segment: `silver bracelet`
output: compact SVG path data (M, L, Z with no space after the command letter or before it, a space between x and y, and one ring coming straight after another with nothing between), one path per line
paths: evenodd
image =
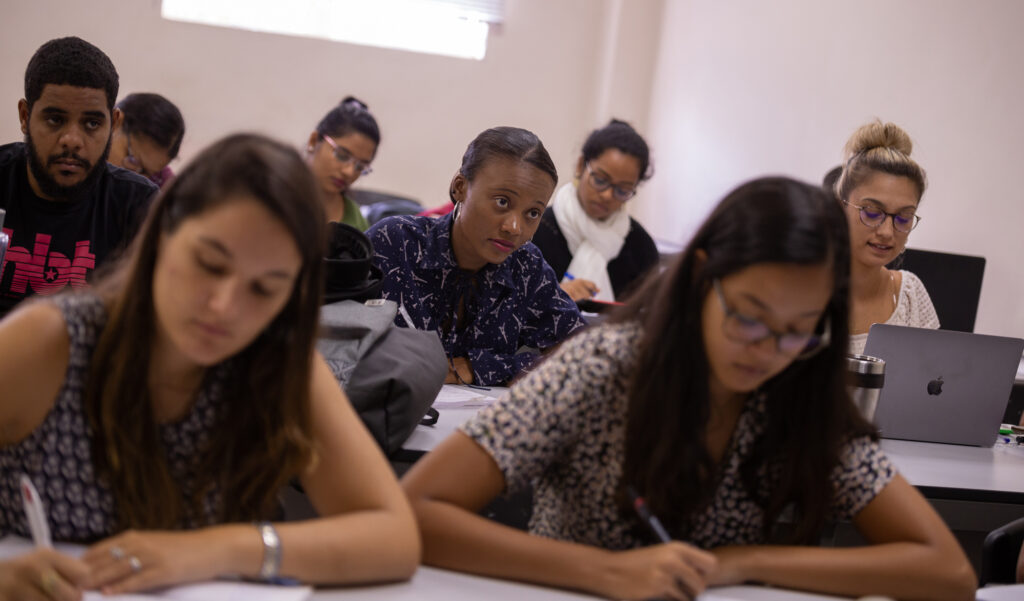
M263 557L259 573L259 577L265 580L269 580L277 577L280 569L282 553L281 542L278 533L272 524L268 522L261 522L256 525L260 533L263 545Z

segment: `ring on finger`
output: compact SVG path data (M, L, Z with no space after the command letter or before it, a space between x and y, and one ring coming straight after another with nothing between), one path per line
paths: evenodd
M111 557L115 560L118 561L122 560L125 556L124 551L118 546L111 547L109 552Z
M47 569L42 572L40 585L43 592L50 596L56 591L59 580L59 576L55 570L51 569Z
M133 573L138 573L142 568L142 564L138 557L134 556L130 556L128 561L130 566Z

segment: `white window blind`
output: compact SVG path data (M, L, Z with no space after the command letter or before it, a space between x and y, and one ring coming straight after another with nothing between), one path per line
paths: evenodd
M162 16L166 19L261 32L310 37L373 46L481 60L485 57L487 40L491 26L501 23L505 0L245 0L162 0Z

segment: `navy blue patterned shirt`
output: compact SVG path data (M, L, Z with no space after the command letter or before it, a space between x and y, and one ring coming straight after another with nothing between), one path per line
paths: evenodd
M440 218L399 216L381 220L367 231L374 248L376 265L384 272L383 297L396 302L409 314L416 328L437 331L449 358L465 357L470 360L476 384L504 385L532 363L537 358L537 352L518 352L523 346L542 350L555 345L584 324L576 305L559 287L553 271L533 244L529 242L513 252L501 264L489 264L473 274L457 267L450 239L452 218L451 214ZM407 327L400 311L394 323ZM462 319L456 314L461 299L464 305Z

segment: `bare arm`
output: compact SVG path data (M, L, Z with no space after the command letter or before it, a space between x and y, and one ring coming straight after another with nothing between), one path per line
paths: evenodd
M302 479L305 489L322 519L281 525L279 531L286 551L281 573L309 581L337 583L401 580L410 579L420 560L420 543L413 514L389 464L353 409L321 356L317 353L314 374L314 421L320 457L314 470Z
M403 479L403 485L413 504L423 537L425 563L480 574L581 590L617 599L645 599L655 597L687 600L704 588L705 574L713 569L714 561L708 554L683 543L672 543L633 551L613 552L585 545L539 537L495 523L475 514L503 491L504 477L490 456L466 434L456 432L414 466Z
M409 579L419 562L420 545L412 513L389 465L346 398L320 354L316 354L312 375L312 415L318 455L314 468L300 479L320 518L276 525L281 542L280 575L312 583L341 583L374 582ZM92 585L116 594L234 574L257 577L263 558L263 542L255 526L245 524L232 524L188 532L127 532L96 544L83 557L94 571ZM133 573L127 558L136 557L142 568Z
M852 521L870 545L854 548L782 547L725 547L714 550L719 559L720 571L714 580L716 584L756 581L784 587L850 596L881 594L904 600L939 601L963 601L974 598L977 582L973 570L959 545L945 524L919 492L898 474Z
M65 322L58 308L51 303L29 301L0 322L0 379L4 391L0 398L0 447L21 441L40 425L55 403L57 394L63 384L68 362L70 344Z

